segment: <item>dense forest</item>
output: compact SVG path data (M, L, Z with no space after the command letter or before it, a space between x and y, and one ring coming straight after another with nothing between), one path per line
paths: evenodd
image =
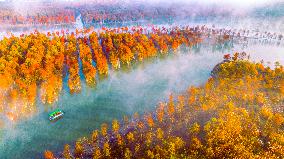
M0 41L0 86L2 90L0 93L0 112L4 112L10 120L16 120L33 114L36 110L36 100L38 95L41 100L41 103L49 105L57 101L63 88L64 78L67 77L68 91L72 94L81 92L82 80L90 87L95 87L97 81L99 77L107 77L110 69L117 70L121 67L130 67L134 64L150 59L162 57L171 54L176 54L181 47L186 48L191 48L201 43L210 34L209 30L198 26L196 27L185 27L181 28L177 27L168 28L164 27L155 27L149 28L137 27L127 28L129 27L107 29L109 28L104 28L99 32L93 31L92 28L80 30L70 33L63 30L60 32L52 32L42 33L37 31L26 35L6 37ZM226 31L215 31L210 36L218 43L223 43L231 38Z
M63 152L54 154L50 151L45 151L44 155L46 159L61 158L174 158L282 158L284 155L284 116L283 112L284 106L284 67L276 61L274 70L261 64L249 61L245 53L235 53L232 57L229 55L224 55L224 61L216 66L212 72L212 75L204 85L197 87L190 86L187 91L181 94L171 94L167 102L162 102L158 104L155 111L140 115L136 112L131 118L125 117L122 121L115 120L110 124L102 124L100 130L94 130L90 136L78 139L73 146L67 144L62 148Z

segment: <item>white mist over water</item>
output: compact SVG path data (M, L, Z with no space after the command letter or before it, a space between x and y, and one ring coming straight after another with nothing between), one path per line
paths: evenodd
M280 64L284 65L284 47L272 46L258 45L254 45L256 46L249 46L243 49L236 48L232 49L232 53L235 52L243 52L243 51L249 54L250 56L250 60L254 62L259 62L263 60L265 65L270 67L273 68L274 68L275 61L276 62L280 62Z
M123 115L131 115L134 111L143 112L153 110L159 101L165 101L171 92L177 93L185 91L189 85L202 85L208 78L213 67L222 60L224 53L245 52L251 55L252 61L258 61L262 60L272 62L266 65L273 66L274 62L278 61L284 65L284 51L283 47L264 45L250 45L244 48L239 45L235 45L235 47L229 50L225 50L218 52L212 52L212 50L207 48L202 48L199 53L192 52L173 57L168 57L167 59L156 61L152 64L146 64L129 72L111 72L109 78L99 82L97 88L93 90L84 86L81 93L76 95L71 95L65 92L61 97L58 103L58 107L64 110L66 114L63 119L55 123L49 123L47 112L44 112L42 106L39 107L39 114L31 119L17 124L5 123L5 130L0 130L0 159L10 159L11 157L15 159L30 158L42 158L42 154L46 148L55 151L61 151L65 143L73 143L77 138L88 135L103 122L109 122L114 118L121 119ZM234 18L231 23L226 23L226 19L220 19L225 22L221 24L218 20L211 23L207 21L207 24L230 28L259 29L264 31L269 30L283 33L283 22L276 20L275 23L280 25L271 25L267 19L263 21L250 18L237 21ZM226 2L231 6L238 1ZM248 4L246 10L249 10L256 6L250 7ZM238 7L235 11L242 11L242 7ZM259 5L266 4L263 0ZM204 0L202 3L211 4ZM184 24L192 23L188 21ZM7 33L0 33L1 34L5 35ZM242 0L241 3L246 4ZM214 3L219 1L215 0Z
M259 61L262 59L269 61L273 64L275 60L283 63L283 47L260 45L251 45L245 48L240 45L234 45L234 48L217 51L212 51L212 47L200 48L199 52L189 51L191 52L181 52L176 56L168 57L162 60L156 60L152 63L147 63L129 71L110 72L109 78L98 82L96 90L88 88L84 85L80 94L74 95L64 92L60 98L57 106L66 112L64 118L55 123L48 122L47 112L44 112L42 105L40 108L40 113L31 119L17 124L8 124L4 130L0 144L0 158L7 159L11 156L15 158L41 158L45 148L56 152L61 151L65 143L73 144L76 139L83 136L89 136L94 129L99 128L100 124L104 122L111 122L112 118L121 119L123 115L130 115L136 112L143 113L154 109L158 102L167 100L170 93L178 94L185 91L191 85L199 86L206 82L214 66L223 59L223 54L245 51L250 54L252 60Z
M171 92L177 93L185 91L189 85L201 85L206 81L210 74L211 69L222 59L223 55L219 52L213 53L209 50L204 49L202 52L198 53L191 52L186 54L182 54L159 61L152 64L145 64L129 72L113 72L108 79L99 82L97 88L93 90L84 87L82 93L73 96L65 92L57 105L66 112L64 118L55 123L49 123L46 112L41 111L40 114L28 120L15 125L8 125L4 131L3 137L0 146L0 158L8 158L13 155L15 159L23 157L28 158L40 158L45 149L57 151L62 149L63 144L72 142L78 138L83 136L87 136L103 122L109 122L114 118L121 119L123 115L130 115L134 112L143 112L152 110L156 105L160 101L166 100Z

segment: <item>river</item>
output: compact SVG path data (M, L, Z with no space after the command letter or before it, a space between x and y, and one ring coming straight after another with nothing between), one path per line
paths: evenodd
M42 158L42 153L47 149L58 152L61 151L66 143L73 144L76 139L85 136L89 136L94 129L99 128L101 124L105 122L110 123L114 118L121 119L125 115L130 115L136 112L142 113L153 110L158 102L166 100L171 92L176 93L185 91L189 85L194 85L196 86L204 84L210 75L210 72L217 63L221 61L225 53L232 53L238 51L247 51L251 56L252 60L260 61L262 58L266 61L270 61L269 65L273 66L273 62L279 61L284 65L284 50L282 46L269 45L249 44L246 48L239 44L228 48L218 49L206 46L201 46L198 50L194 49L187 52L181 51L178 55L169 57L165 59L154 60L150 63L138 65L135 69L131 69L128 71L110 72L110 76L106 79L99 82L96 89L91 89L84 86L82 93L75 95L71 95L64 91L57 105L66 112L64 118L55 123L48 122L48 113L44 111L42 106L40 106L39 113L35 116L29 119L16 124L8 123L2 131L2 135L0 141L0 158L5 159Z

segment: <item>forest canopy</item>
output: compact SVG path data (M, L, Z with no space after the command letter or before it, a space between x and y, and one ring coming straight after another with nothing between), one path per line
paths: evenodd
M177 95L170 95L169 100L158 104L155 111L146 113L140 116L136 113L129 120L126 116L123 121L113 120L112 124L102 124L100 130L94 130L90 137L81 138L77 140L74 147L66 144L62 153L56 153L57 158L280 158L284 156L284 115L283 111L284 99L284 71L283 66L276 63L275 69L267 68L261 63L254 63L245 58L245 54L234 53L233 57L225 56L226 60L218 65L212 72L213 76L203 85L199 87L190 86L185 93ZM44 157L48 159L54 157L52 152L46 151Z

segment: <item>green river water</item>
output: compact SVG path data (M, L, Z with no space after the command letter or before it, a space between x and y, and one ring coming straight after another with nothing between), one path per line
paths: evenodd
M1 131L0 144L0 159L25 159L42 158L44 150L48 149L56 152L61 151L65 143L73 144L76 139L85 136L89 136L91 132L105 122L109 123L115 118L121 120L124 115L130 115L136 112L142 113L153 110L158 102L166 100L171 92L178 93L185 91L189 85L200 85L206 82L210 74L210 72L216 64L222 60L224 53L229 53L236 51L250 51L252 58L259 60L262 58L274 61L284 56L279 53L284 52L283 48L275 47L257 46L249 47L245 49L240 47L233 47L235 48L218 50L212 51L212 48L201 47L198 51L191 51L179 53L179 55L166 58L162 60L153 60L153 62L138 66L130 71L110 72L110 76L106 79L99 82L95 90L83 86L82 93L74 95L64 92L56 106L66 112L64 118L55 123L48 122L48 112L43 111L43 106L39 106L39 113L32 118L21 122L17 124L8 123ZM274 52L272 56L266 53L270 50Z

